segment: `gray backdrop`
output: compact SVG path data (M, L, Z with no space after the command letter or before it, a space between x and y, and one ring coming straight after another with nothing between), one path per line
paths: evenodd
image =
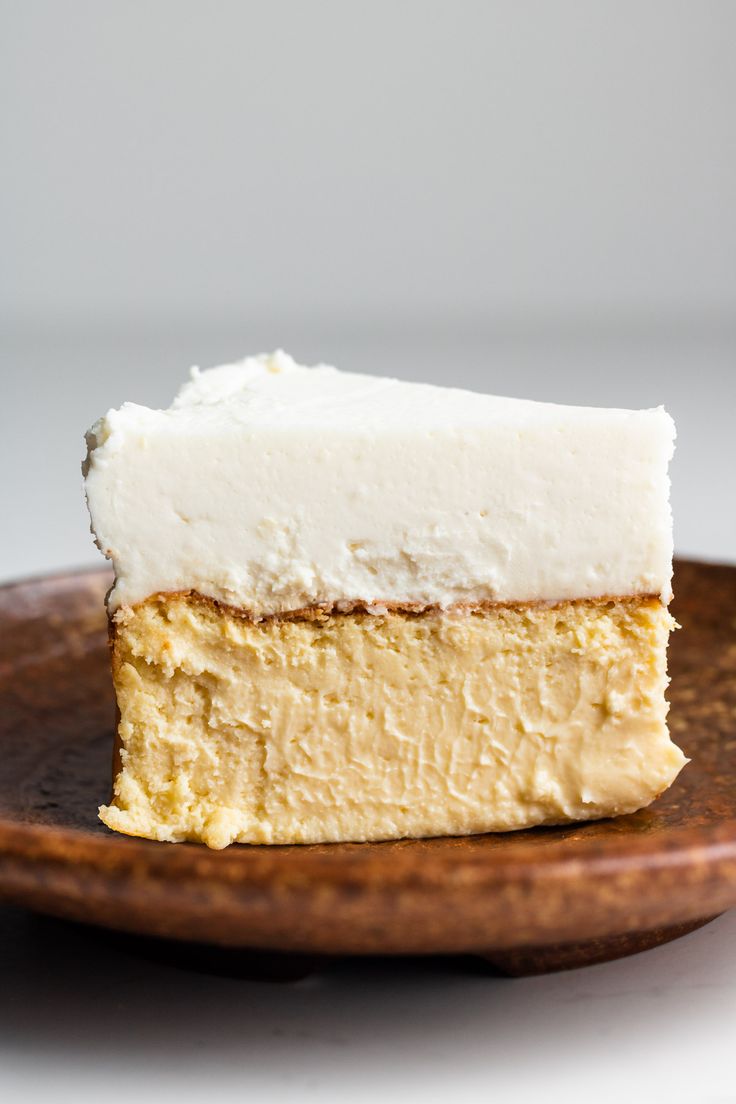
M0 232L2 539L1 576L94 560L78 483L82 431L98 414L125 399L165 405L191 362L206 364L281 345L302 359L553 400L621 405L667 404L681 433L673 473L678 547L691 553L736 558L731 492L736 334L736 65L736 2L608 0L541 2L307 2L19 0L0 4Z

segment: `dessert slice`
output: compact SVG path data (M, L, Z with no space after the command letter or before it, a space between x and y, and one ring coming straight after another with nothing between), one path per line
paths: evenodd
M665 691L672 548L667 469L673 446L674 424L664 410L632 411L561 407L299 366L282 352L199 373L196 369L169 410L157 411L130 404L109 413L87 434L86 491L98 545L115 566L115 584L109 596L113 675L119 710L119 764L112 801L99 815L114 830L160 840L199 840L218 849L230 843L307 843L501 831L633 812L669 787L686 760L667 735Z

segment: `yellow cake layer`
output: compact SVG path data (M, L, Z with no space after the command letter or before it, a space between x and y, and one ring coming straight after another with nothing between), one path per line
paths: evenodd
M113 635L113 670L120 715L121 764L111 804L100 809L102 821L117 831L163 841L199 840L216 849L235 841L273 844L373 840L506 830L628 813L647 805L673 781L686 759L670 740L666 725L666 644L673 619L657 598L443 611L327 614L258 622L194 595L163 595L116 613Z

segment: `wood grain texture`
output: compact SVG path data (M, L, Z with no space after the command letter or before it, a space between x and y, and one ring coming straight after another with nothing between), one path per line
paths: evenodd
M108 796L114 713L102 599L110 580L105 572L76 573L0 587L0 898L44 912L135 933L240 948L259 948L308 954L483 953L497 968L515 973L580 964L588 947L590 961L630 952L693 928L697 922L736 905L736 568L680 561L676 568L674 613L684 629L671 640L672 735L693 760L669 792L647 810L624 818L561 828L453 839L285 847L234 847L215 853L195 844L171 845L114 836L97 821L96 806Z

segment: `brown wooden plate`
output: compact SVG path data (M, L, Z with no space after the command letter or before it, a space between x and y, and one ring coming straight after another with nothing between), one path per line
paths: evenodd
M0 898L42 912L133 933L232 947L320 954L474 953L513 973L571 966L632 952L687 931L736 903L736 568L682 561L676 567L674 614L682 625L671 644L671 726L674 737L692 759L670 791L648 809L632 816L572 827L483 836L386 843L277 847L235 846L217 853L196 845L161 844L113 835L98 822L95 809L108 797L114 709L108 662L103 595L110 581L107 572L82 572L27 581L0 588Z

